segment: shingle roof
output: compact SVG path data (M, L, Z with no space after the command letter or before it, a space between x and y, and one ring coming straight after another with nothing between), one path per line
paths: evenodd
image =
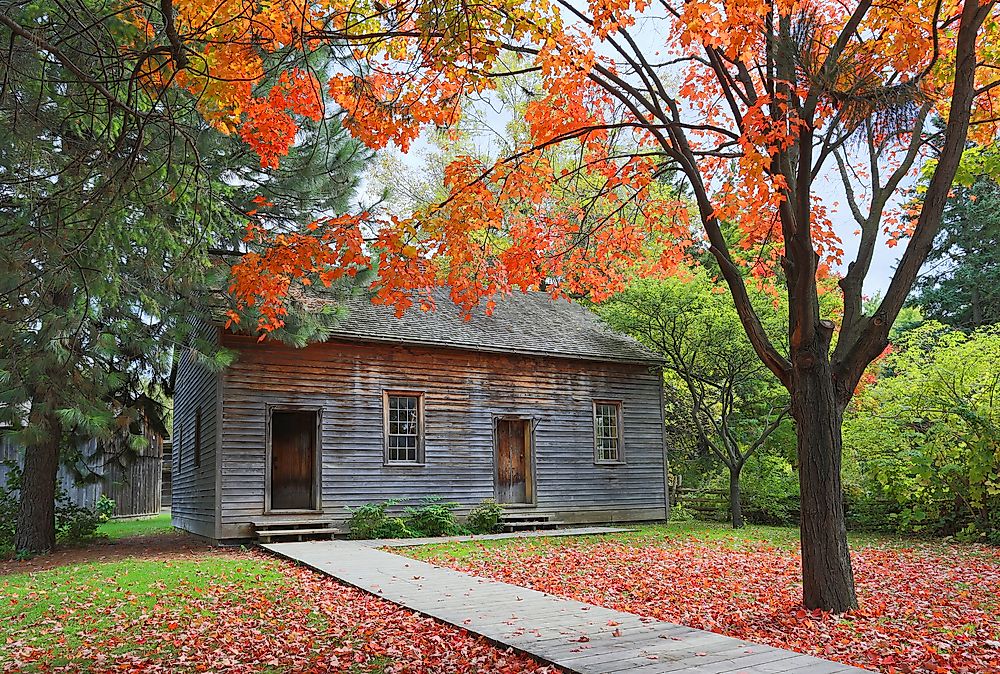
M546 292L517 292L497 298L495 308L489 316L483 307L476 308L466 321L461 311L451 300L446 289L434 292L436 310L425 312L414 306L398 319L393 307L373 304L367 296L357 296L335 303L345 304L349 314L332 329L331 337L362 341L395 342L493 352L565 357L599 361L662 362L662 358L632 338L611 329L595 314L579 304L562 299L555 300ZM319 309L317 305L336 302L314 296L307 301L308 308Z

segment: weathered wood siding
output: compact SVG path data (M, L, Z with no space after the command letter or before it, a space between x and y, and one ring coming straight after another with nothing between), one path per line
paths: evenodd
M217 538L217 481L216 460L218 407L220 399L221 375L199 363L189 350L185 349L180 355L175 390L171 458L171 512L173 525L210 538ZM200 440L200 457L196 460L196 440ZM200 430L195 428L200 417Z
M79 472L92 474L90 478L82 482L77 482L76 474L67 466L60 466L57 478L59 484L66 492L71 502L84 508L93 508L102 494L115 502L113 517L124 518L158 514L161 507L162 451L162 439L154 434L149 434L150 444L136 455L120 458L109 458L97 452L97 441L92 439L80 446L83 457L89 457ZM10 438L3 435L0 428L0 484L6 484L9 467L2 462L12 461L19 465L23 465L23 449Z
M296 349L226 335L223 343L241 349L237 362L224 373L219 538L248 536L250 519L259 519L264 512L266 425L269 406L313 406L321 409L322 501L324 514L346 519L349 507L391 498L414 499L434 494L461 503L465 509L494 496L494 418L503 415L531 418L533 425L536 510L572 522L601 522L665 518L663 433L660 375L648 365L603 363L391 345L332 342ZM385 389L424 392L425 465L384 466L382 400ZM622 400L625 465L594 465L593 399ZM182 491L175 476L175 503Z

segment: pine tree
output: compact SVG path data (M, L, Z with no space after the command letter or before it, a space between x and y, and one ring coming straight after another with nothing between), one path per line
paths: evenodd
M227 287L227 265L212 253L240 246L255 196L260 195L280 206L266 224L273 229L347 209L367 154L345 136L334 116L305 127L280 170L261 170L259 157L238 140L210 128L195 109L197 102L181 92L128 91L129 108L92 94L95 85L35 44L0 29L6 52L0 63L0 420L26 449L15 548L32 552L50 549L56 541L53 518L56 472L69 435L124 439L123 447L138 447L144 423L159 424L177 349L190 348L208 366L224 367L231 355L210 345L191 329L191 315L218 310L219 292ZM119 91L135 84L121 62L87 63L102 51L89 42L127 34L135 28L106 19L102 31L82 25L86 19L54 4L33 3L18 18L23 25L42 17L65 22L58 50L91 73L103 73L103 86ZM308 319L301 321L296 339L318 332ZM118 46L111 42L102 53L115 53Z
M926 317L966 331L1000 322L1000 185L993 178L979 177L970 187L955 185L945 208L941 228L915 289L910 303L921 306Z

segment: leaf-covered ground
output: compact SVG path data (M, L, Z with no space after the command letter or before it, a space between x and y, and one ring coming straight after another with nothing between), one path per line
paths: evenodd
M254 552L209 550L202 547L178 549L174 555L160 549L151 557L112 554L129 546L94 548L108 561L76 563L23 574L0 576L0 671L63 672L353 672L484 672L512 673L549 671L531 659L495 647L467 632L437 623L295 565Z
M761 528L737 535L723 529L694 526L679 530L675 527L648 527L634 535L577 539L526 539L417 548L407 554L468 572L599 605L781 647L887 673L973 673L1000 672L1000 550L986 547L925 543L868 537L853 541L855 574L862 609L841 617L803 610L800 604L799 555L793 530Z

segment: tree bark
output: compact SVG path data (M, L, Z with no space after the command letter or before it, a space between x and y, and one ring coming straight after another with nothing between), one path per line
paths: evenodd
M732 527L736 529L744 528L745 524L742 509L742 505L740 485L740 477L742 469L742 465L738 465L734 467L730 467L729 494L730 507Z
M60 424L50 414L45 415L44 426L45 434L40 442L26 448L20 493L19 507L15 530L15 550L31 553L40 553L50 551L55 545L55 500L57 473L59 464Z
M858 607L847 537L841 479L843 406L838 401L830 364L823 341L819 340L817 350L800 354L796 359L793 371L792 410L796 425L801 501L800 527L802 556L803 600L806 608L817 608L839 613Z

